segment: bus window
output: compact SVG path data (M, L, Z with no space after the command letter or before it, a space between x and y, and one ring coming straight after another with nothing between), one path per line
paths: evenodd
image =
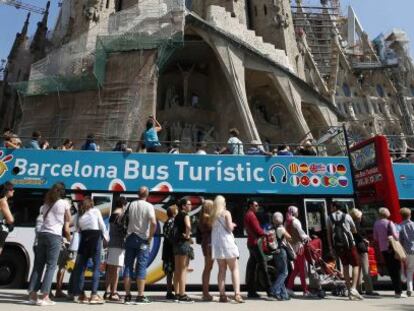
M99 209L101 211L102 217L105 219L103 220L108 219L112 211L112 201L113 195L111 194L92 193L91 197L94 203L95 208Z
M334 198L333 197L332 202L337 202L341 210L345 213L350 213L348 212L354 208L355 208L354 200L352 199Z
M35 190L23 189L15 188L14 196L10 203L12 213L14 214L15 220L15 226L26 227L34 227L36 223L36 219L39 214L40 208L43 204L46 191L39 190Z

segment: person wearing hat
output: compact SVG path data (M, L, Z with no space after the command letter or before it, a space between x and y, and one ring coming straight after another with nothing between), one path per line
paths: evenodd
M247 150L246 154L249 155L262 155L270 156L274 155L270 152L265 151L263 147L258 140L252 140L250 145L251 145L249 149Z

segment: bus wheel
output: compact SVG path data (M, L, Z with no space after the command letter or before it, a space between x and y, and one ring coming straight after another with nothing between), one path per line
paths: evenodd
M0 256L0 288L22 288L24 284L25 280L26 268L26 261L23 255L18 251L13 249L9 249L6 247L3 252Z

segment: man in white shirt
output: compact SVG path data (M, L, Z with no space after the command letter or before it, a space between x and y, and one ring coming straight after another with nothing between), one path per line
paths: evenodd
M131 284L131 278L133 278L134 272L134 268L133 266L136 259L135 273L138 291L138 295L136 299L136 304L146 304L150 303L150 300L144 296L146 269L149 256L149 246L156 230L156 223L155 210L153 205L146 201L149 195L149 191L147 187L141 187L138 193L139 199L130 203L125 213L125 217L128 217L127 237L125 244L125 256L124 283L126 293L124 302L127 304L131 303L131 294L130 290Z

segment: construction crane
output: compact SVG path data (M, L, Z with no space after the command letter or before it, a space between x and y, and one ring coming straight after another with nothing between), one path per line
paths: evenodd
M0 4L3 4L15 7L17 9L21 9L40 14L44 14L46 10L44 8L38 7L34 5L17 0L0 0Z

